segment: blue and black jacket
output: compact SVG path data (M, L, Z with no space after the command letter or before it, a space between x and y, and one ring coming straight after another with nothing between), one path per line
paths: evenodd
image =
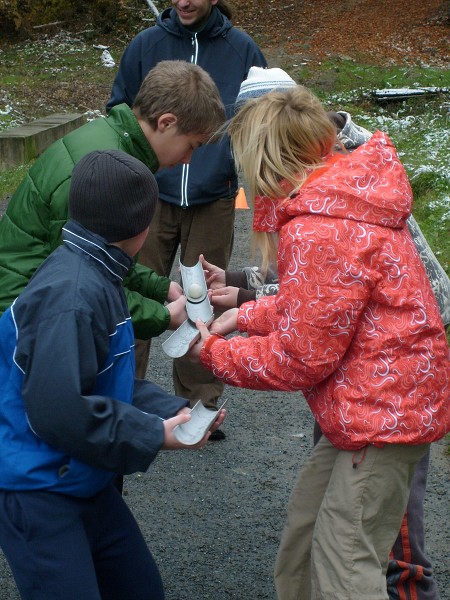
M113 86L111 97L107 105L107 110L120 103L126 103L131 106L143 80L151 68L163 60L185 60L199 65L209 73L217 86L229 117L233 115L234 104L242 82L246 79L249 69L253 66L267 67L267 62L256 44L249 35L233 26L227 17L214 5L209 19L200 32L193 32L182 26L174 9L166 9L158 16L156 25L143 31L135 37L124 52ZM237 190L237 177L228 139L215 144L203 146L194 152L190 165L181 165L160 171L156 174L161 200L184 207L209 203L219 199L234 198Z
M188 403L185 399L170 395L150 382L134 379L134 335L123 287L123 280L132 265L132 258L117 247L107 244L103 238L93 234L71 219L63 229L63 244L52 253L36 272L23 292L0 320L0 490L44 490L82 497L90 497L108 485L116 473L125 474L146 470L164 442L163 419L173 416Z

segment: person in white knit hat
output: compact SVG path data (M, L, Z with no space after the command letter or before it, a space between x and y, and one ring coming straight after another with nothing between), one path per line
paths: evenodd
M267 93L274 91L285 91L298 85L292 77L285 71L279 67L270 68L252 67L249 71L247 78L240 86L240 90L235 103L235 112L237 112L247 100L258 98ZM368 140L372 134L366 129L357 125L353 122L349 113L344 111L329 111L328 115L335 124L338 132L338 141L348 150L352 150L359 146Z
M286 71L278 67L272 68L264 68L255 66L250 68L247 78L241 84L239 93L236 99L235 106L236 112L242 106L245 101L252 98L257 98L269 91L282 91L296 86L297 84L289 75Z

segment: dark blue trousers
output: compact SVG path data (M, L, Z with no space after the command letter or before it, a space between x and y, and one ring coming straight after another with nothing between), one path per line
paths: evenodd
M15 492L0 490L0 544L8 562L23 600L164 600L164 594L162 582L158 569L135 520L123 499L114 486L110 486L92 498L82 499L43 491Z
M391 600L439 600L439 594L433 574L433 567L425 552L424 500L430 455L430 449L416 467L412 483L407 509L402 524L400 533L393 547L387 573L388 594Z

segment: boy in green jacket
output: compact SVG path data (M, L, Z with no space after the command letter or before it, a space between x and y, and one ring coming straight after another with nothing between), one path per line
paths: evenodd
M8 308L27 284L34 272L49 254L62 243L61 230L68 217L68 197L72 171L81 158L93 150L119 149L143 162L152 172L181 163L188 164L195 149L209 141L225 120L225 110L216 86L210 76L199 66L181 61L162 61L151 70L143 82L132 108L125 104L114 107L106 118L99 118L84 125L55 142L38 158L15 192L0 223L0 315ZM146 340L159 335L167 329L176 329L186 318L181 286L167 278L159 276L152 270L137 263L125 282L127 299L136 338ZM142 379L145 375L145 365L135 374Z

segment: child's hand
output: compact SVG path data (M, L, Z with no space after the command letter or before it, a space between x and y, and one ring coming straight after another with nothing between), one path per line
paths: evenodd
M167 450L182 449L188 449L195 450L203 447L206 443L212 431L214 431L222 425L226 415L226 409L221 409L216 419L210 429L205 435L200 442L194 445L185 445L178 441L173 432L173 430L176 426L188 422L191 418L189 408L183 408L176 416L164 421L164 442L162 448Z
M211 433L220 428L223 423L225 419L227 414L226 409L220 409L218 416L215 420L209 431L207 435L209 439L210 432Z
M209 294L210 301L213 306L219 310L223 310L237 307L237 300L238 296L239 288L231 286L227 286L220 289L211 290Z
M169 311L170 315L170 320L168 329L173 330L177 329L187 318L187 312L185 307L187 299L183 294L178 299L172 302L166 306Z
M205 341L211 334L204 322L200 319L197 318L196 325L200 333L200 337L192 346L189 350L186 355L191 361L196 363L200 362L200 355L201 349Z
M232 309L225 311L221 316L214 320L208 332L210 334L216 334L225 336L237 330L238 328L237 324L237 320L239 309L237 308L232 308Z
M225 271L222 269L206 261L203 255L200 255L199 258L204 270L206 284L209 289L216 290L225 287L226 280L225 279Z
M181 286L181 285L174 281L171 281L169 287L167 300L168 302L172 302L176 300L181 296L183 295L183 290Z

